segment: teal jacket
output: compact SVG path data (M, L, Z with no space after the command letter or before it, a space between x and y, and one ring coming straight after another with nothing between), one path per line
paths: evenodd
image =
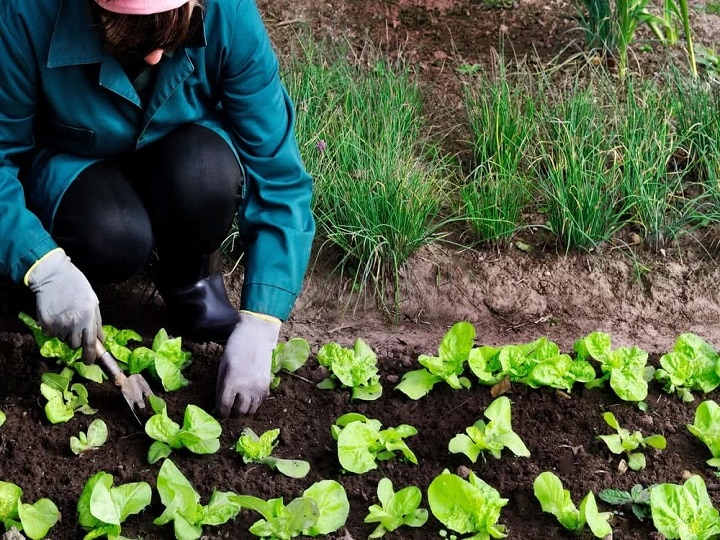
M196 123L214 130L230 143L246 172L246 185L238 216L245 249L245 274L240 307L286 319L302 286L315 229L311 210L312 180L304 168L294 134L294 108L279 78L278 62L254 0L204 0L204 35L159 63L155 85L145 107L116 59L103 51L101 38L91 22L88 0L3 0L0 4L0 246L0 272L19 282L34 262L57 246L51 237L53 216L64 191L83 169L104 158L126 154L160 139L180 124Z

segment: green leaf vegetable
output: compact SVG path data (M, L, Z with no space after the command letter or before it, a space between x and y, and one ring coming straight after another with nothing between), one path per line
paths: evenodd
M129 515L141 513L151 502L152 492L150 485L145 482L135 482L114 486L114 477L108 473L100 471L88 479L80 495L77 505L78 522L87 532L83 540L88 540L105 536L109 538L120 538L121 526Z
M714 348L697 335L690 333L684 333L677 338L672 351L661 356L660 361L661 367L655 373L655 379L662 383L665 391L669 393L675 393L686 403L694 400L693 391L710 392L720 386L720 356Z
M122 369L129 370L128 361L132 352L128 345L130 341L142 342L142 336L133 330L127 329L119 329L110 325L103 325L103 331L105 335L104 347L113 355Z
M720 406L713 400L702 401L697 408L694 417L694 423L687 426L688 430L707 446L713 457L706 462L712 467L720 468Z
M403 440L418 433L413 426L403 424L393 428L382 429L382 423L375 419L369 419L360 413L349 413L339 417L331 428L331 434L337 442L338 458L341 465L346 471L361 474L377 468L377 461L389 460L396 457L396 452L400 452L404 459L414 464L418 463L416 456Z
M71 383L74 372L71 368L65 367L59 374L51 373L42 373L41 393L47 402L44 408L48 420L54 424L66 422L72 418L76 412L88 415L94 414L98 411L89 406L87 389L81 383Z
M21 311L18 316L21 321L30 329L39 348L41 356L48 358L55 358L58 364L69 367L76 372L82 377L97 383L102 383L106 378L99 365L87 365L80 361L82 354L81 348L73 349L58 338L52 338L45 335L40 326L33 318Z
M2 426L6 421L6 414L2 411L0 411L0 426Z
M220 446L219 439L222 429L218 421L209 414L197 406L190 404L186 406L182 426L169 418L165 402L157 396L150 396L150 405L156 413L145 423L145 433L155 440L148 452L148 462L152 464L170 455L173 449L185 448L194 454L211 454L217 452Z
M602 490L598 494L598 498L607 503L618 506L624 506L629 505L634 515L642 522L651 515L650 506L650 491L651 487L646 488L639 484L635 484L628 491L610 488Z
M202 529L203 525L212 526L220 526L235 518L241 509L240 503L235 500L236 494L229 492L214 491L207 505L200 504L200 496L182 473L170 459L165 459L160 468L157 479L157 490L165 509L161 515L152 522L160 526L173 522L175 538L179 540L196 540L202 537Z
M310 465L307 461L286 459L271 456L271 454L277 443L276 441L280 433L279 429L268 430L258 437L249 427L244 429L235 446L235 450L241 454L245 463L261 463L289 477L296 478L302 478L306 476L310 469Z
M271 390L277 388L281 380L278 374L282 371L291 373L297 370L305 364L310 354L310 347L307 341L301 338L292 338L285 342L277 345L272 354L271 371L273 375L273 379L270 386Z
M431 512L444 526L460 534L473 534L472 538L478 540L488 540L492 538L502 538L506 537L504 525L498 524L502 508L508 503L508 499L501 498L499 492L479 478L471 470L467 481L460 477L445 470L431 482L428 488L428 500Z
M488 451L498 460L501 456L502 448L507 448L517 456L524 457L530 457L530 452L521 439L512 429L511 420L511 403L507 397L503 396L494 400L485 410L484 415L489 421L486 423L481 419L471 426L466 428L466 434L458 434L449 441L449 449L450 453L464 453L474 464L482 452Z
M17 485L10 482L0 481L0 523L4 524L6 531L13 527L23 532L26 537L35 540L45 538L51 528L56 524L60 517L60 513L57 507L50 499L42 498L33 504L23 503L21 499L24 491Z
M654 486L650 489L650 506L653 523L656 529L667 539L694 540L719 538L720 532L720 516L718 512L713 506L703 479L697 475L692 475L683 485L679 485L667 483Z
M87 433L81 432L77 436L71 436L70 441L70 446L71 450L74 454L79 455L85 452L98 449L106 442L108 435L108 429L106 423L101 419L95 419L88 425Z
M599 512L593 492L589 492L582 500L578 509L572 501L569 490L563 488L561 480L552 472L546 471L538 475L533 483L534 493L541 505L542 510L555 516L560 524L568 530L580 533L587 525L595 537L604 538L613 532L608 520L613 516L611 512Z
M159 380L166 391L173 391L187 386L190 382L183 376L182 372L190 363L191 353L183 350L181 337L170 338L165 329L161 328L157 333L150 348L140 347L133 349L127 360L130 373L135 374L146 370L155 378Z
M646 398L648 391L648 381L652 380L654 373L654 368L647 365L648 353L636 347L620 347L612 349L610 336L603 332L592 332L587 336L578 340L574 344L574 349L577 354L577 359L582 360L593 358L598 362L604 375L600 378L585 384L589 388L603 385L607 381L617 396L625 401L640 402Z
M658 450L662 450L666 448L666 439L661 435L652 435L644 437L640 431L631 431L620 426L612 412L605 412L602 417L610 427L616 430L615 434L598 436L598 438L604 441L611 452L615 454L619 454L626 453L628 458L628 467L636 472L646 467L646 457L642 452L636 450L649 446Z
M408 486L395 493L392 482L389 478L383 478L378 482L377 492L380 503L370 506L368 515L364 519L364 523L379 523L368 538L382 538L386 532L392 532L404 525L410 527L422 527L428 519L428 511L419 507L422 500L422 492L415 486Z
M271 499L266 501L257 497L246 495L233 495L230 499L242 507L255 511L264 518L256 522L250 527L249 532L258 537L280 540L286 540L303 535L312 537L331 534L345 525L350 508L346 493L342 485L333 480L323 480L313 484L299 497L285 505L282 498Z
M492 385L507 377L513 382L523 383L535 388L546 386L570 391L575 382L589 382L596 378L594 369L586 360L573 360L569 355L560 353L559 346L544 336L534 341L523 344L498 347L484 346L472 349L469 354L468 365L481 384Z
M355 342L352 349L345 348L334 342L323 345L318 352L317 357L319 364L329 369L331 374L328 378L318 384L319 389L334 389L339 381L341 387L352 389L352 398L369 401L379 399L382 394L382 387L379 381L376 355L372 350L363 340L358 338Z
M437 383L444 381L453 389L471 388L471 381L463 375L470 352L473 347L476 334L474 327L470 323L462 321L454 324L441 340L437 356L419 355L418 362L425 368L407 372L403 376L401 381L395 388L414 400L418 400L428 394Z

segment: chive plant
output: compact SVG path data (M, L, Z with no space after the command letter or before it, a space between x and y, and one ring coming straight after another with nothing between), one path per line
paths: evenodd
M314 49L304 60L294 63L288 86L298 109L297 135L304 151L307 167L316 180L314 207L320 237L341 250L340 266L353 272L356 290L369 282L382 288L387 279L397 286L401 268L411 255L424 245L434 240L439 229L450 165L426 139L423 132L421 91L412 72L404 66L370 58L368 67L355 65L346 58L339 57L331 61Z
M527 152L536 139L538 128L536 109L536 99L528 93L529 85L518 76L516 81L508 72L504 62L500 58L496 77L483 73L468 82L465 87L464 103L473 137L473 155L476 166L460 188L460 214L470 225L480 239L501 242L510 238L520 224L522 212L531 197L530 182L527 164Z
M611 148L608 142L614 139L613 129L606 113L590 91L576 86L574 91L561 103L553 108L554 112L545 125L546 136L539 146L540 156L538 161L537 180L546 214L547 225L568 251L575 249L589 250L606 241L619 229L624 210L621 206L622 196L618 181L618 168L616 160L611 159Z

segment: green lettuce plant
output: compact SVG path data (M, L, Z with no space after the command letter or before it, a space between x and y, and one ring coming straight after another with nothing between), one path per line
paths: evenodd
M560 479L553 472L546 471L539 474L534 481L533 486L535 496L540 503L542 510L555 516L560 524L568 530L578 533L582 532L587 524L595 537L604 538L613 532L608 520L613 516L611 512L599 512L593 492L591 490L582 500L578 509L572 501L569 490L565 489Z
M161 328L154 338L150 348L140 347L134 348L126 360L130 374L136 374L146 370L155 378L159 380L166 391L173 391L187 386L190 382L183 376L182 372L191 362L191 353L182 349L182 337L170 338L165 329Z
M720 515L713 505L702 477L693 474L683 485L666 483L653 486L650 490L650 506L653 523L658 532L662 534L665 539L672 540L676 539L687 540L711 539L720 537Z
M87 433L83 432L79 432L78 436L71 436L69 442L71 450L75 455L79 455L85 452L98 449L106 442L108 435L108 431L106 423L101 419L95 419L88 425Z
M23 532L26 537L35 540L45 538L51 528L56 524L60 517L59 511L54 502L46 498L42 498L31 504L21 502L23 491L18 485L10 482L0 481L0 523L4 524L5 529L9 530L13 527Z
M463 321L454 324L443 337L440 344L437 356L419 355L418 362L425 368L406 372L400 382L395 388L414 400L418 400L429 393L436 384L443 381L454 389L470 388L471 384L470 380L463 375L470 352L473 347L476 334L474 328L470 323Z
M685 402L690 402L694 400L692 392L699 391L706 393L713 391L720 385L720 356L714 348L697 335L690 333L682 333L677 339L671 351L661 356L660 360L661 368L657 369L654 376L656 380L663 384L664 390L669 393L675 393Z
M358 338L355 342L352 349L345 348L334 342L323 345L318 352L317 357L319 364L329 369L331 375L317 385L320 389L333 389L338 386L352 389L352 399L369 400L376 400L382 396L382 387L379 381L376 355L372 350L363 340Z
M378 482L377 493L380 504L374 504L369 507L369 514L364 518L364 523L379 523L368 538L382 538L386 532L392 532L402 526L415 527L421 527L426 523L428 516L428 511L419 507L422 500L422 492L415 486L408 486L395 493L392 482L389 478L383 478Z
M279 374L282 371L291 373L297 370L305 364L310 354L310 348L308 343L305 339L299 338L292 338L287 341L277 345L272 354L271 369L273 377L270 387L272 389L277 388L281 381Z
M110 539L120 539L121 527L129 515L140 513L151 503L152 493L150 485L145 482L137 482L114 486L114 477L106 472L100 471L88 479L80 495L77 505L78 522L87 532L83 540L88 540L105 536Z
M151 407L155 413L145 424L145 433L154 440L148 452L148 463L153 464L163 458L167 458L174 449L185 448L194 454L211 454L217 452L220 447L219 439L222 429L218 421L199 407L192 404L186 406L182 426L169 418L164 400L154 395L149 398Z
M511 403L507 397L501 396L493 401L484 412L484 416L488 419L487 423L481 419L471 426L466 428L466 434L458 434L449 441L449 449L450 453L464 453L474 464L482 452L489 451L494 458L499 459L503 448L507 448L517 456L524 457L530 457L530 452L521 439L512 429L511 420Z
M97 410L91 407L88 402L88 391L81 383L71 383L75 371L66 367L59 373L42 373L40 392L47 401L44 408L48 420L54 424L66 422L72 418L76 412L88 415L96 414Z
M237 495L232 492L213 491L208 504L204 505L200 503L200 496L188 480L170 459L165 459L160 468L157 479L157 490L160 496L161 502L165 508L161 515L154 519L153 523L162 526L172 522L175 538L179 540L196 540L202 538L202 526L220 526L235 518L241 509L241 505L236 499Z
M331 435L337 442L338 457L341 465L346 471L361 474L377 468L377 461L389 460L396 457L396 452L400 452L404 459L414 464L418 463L416 456L403 440L408 437L417 434L417 430L412 426L404 424L393 428L382 429L382 423L375 419L369 419L360 413L348 413L338 418L335 424L331 426Z
M306 476L310 469L310 465L307 461L286 459L275 457L271 455L277 443L276 441L280 433L279 429L268 430L258 437L250 427L244 429L235 446L235 450L242 455L244 463L260 463L289 477L296 478L302 478Z
M720 468L720 407L714 400L708 400L700 403L695 412L694 419L694 423L687 426L688 430L707 446L713 457L706 462L712 467Z
M574 382L588 382L594 380L596 375L593 367L586 360L573 360L569 355L560 353L559 346L544 336L532 342L516 345L507 345L500 347L485 346L474 348L470 351L468 362L470 369L478 378L481 384L492 385L507 377L513 382L526 384L534 388L545 386L571 391Z
M323 480L313 484L299 497L285 505L282 498L271 499L266 501L257 497L246 495L232 495L231 500L242 507L258 512L264 517L250 526L249 533L259 537L280 540L288 540L302 535L312 537L331 534L345 525L350 508L346 493L342 485L333 480Z
M593 358L599 363L603 376L586 384L587 388L601 386L608 380L610 386L619 398L626 401L641 402L646 398L648 390L648 381L652 380L654 373L654 368L647 365L648 353L636 347L620 347L612 349L610 336L603 332L593 332L586 336L576 341L573 346L577 354L577 359L584 360L588 358Z
M619 454L626 453L628 458L627 464L630 469L637 471L644 469L646 466L646 456L639 450L648 446L660 450L666 449L666 439L661 435L652 435L644 437L640 431L631 431L620 426L612 412L605 412L602 417L610 427L616 430L615 434L598 436L598 438L604 441L611 452L615 454Z
M0 426L2 426L6 421L6 414L2 411L0 411Z
M461 534L471 534L470 538L481 540L506 537L504 525L498 524L502 508L508 503L508 499L501 498L499 492L470 471L468 481L446 470L431 481L427 493L431 512L445 527Z

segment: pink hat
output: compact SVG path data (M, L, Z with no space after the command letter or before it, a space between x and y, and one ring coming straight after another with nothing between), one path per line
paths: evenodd
M146 15L159 13L169 11L177 8L187 3L189 0L95 0L98 5L107 10L115 13L131 15Z

